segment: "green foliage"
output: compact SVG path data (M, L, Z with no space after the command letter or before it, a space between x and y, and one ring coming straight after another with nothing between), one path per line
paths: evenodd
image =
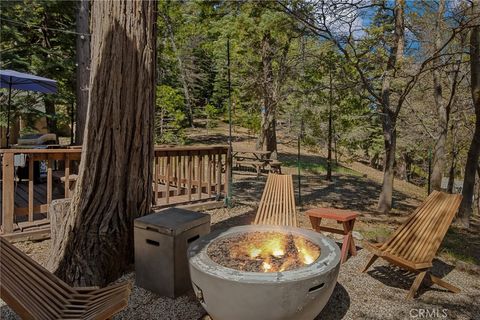
M155 142L160 144L167 143L178 143L183 144L185 141L184 125L186 118L184 111L184 100L181 93L178 90L166 85L161 85L157 87L155 123Z
M205 112L207 119L207 128L214 128L216 125L215 120L218 119L219 110L213 105L211 104L207 104L205 107Z
M322 158L317 163L310 162L300 161L300 166L301 170L310 172L316 174L325 174L327 171L327 163L326 159ZM343 166L334 164L332 166L332 171L337 173L358 176L361 174L357 172ZM298 167L298 160L285 160L287 161L282 161L282 165L286 167L294 167L292 168Z
M239 109L240 110L236 110L236 113L234 118L234 122L242 127L247 128L251 134L258 134L261 124L261 117L259 112L252 112L247 110Z
M191 125L189 117L206 119L208 128L215 127L217 119L225 119L229 99L227 69L227 41L230 45L231 99L234 125L245 127L253 134L258 134L261 126L261 112L267 98L275 101L277 129L282 131L282 141L294 141L303 128L303 144L318 150L326 147L328 139L328 119L331 108L333 118L334 138L339 154L348 153L350 158L361 157L381 165L384 148L381 103L371 92L381 93L385 70L394 38L393 1L375 0L369 2L368 19L362 19L362 36L355 40L337 37L344 45L344 52L330 42L319 36L289 14L276 1L184 1L160 0L158 4L157 39L157 98L155 112L155 143L185 143L187 127ZM54 96L26 93L14 94L12 116L26 121L28 127L33 127L36 119L45 116L44 101L54 98L56 113L45 115L64 127L70 123L70 105L74 102L75 76L75 18L76 3L72 1L15 0L1 2L0 68L29 72L58 80L59 93ZM411 168L420 176L428 175L425 167L428 151L433 145L438 121L432 96L433 86L429 72L425 72L409 94L395 124L397 135L397 154L412 159ZM404 57L397 64L390 90L393 104L397 101L405 84L431 49L436 6L423 1L407 1L405 23L408 31ZM471 92L465 79L457 91L458 98L452 107L451 123L455 122L455 136L448 136L448 150L458 149L458 169L465 160L474 120L471 110ZM459 78L468 79L468 57L463 39L469 35L459 29L457 38L443 50L446 66L443 72L443 96L447 100L452 75L447 73L455 58L462 62ZM280 1L310 18L315 18L314 6L329 6L328 2L295 1ZM369 91L357 70L362 70L371 87ZM0 124L5 125L6 111L0 111ZM0 99L3 106L6 99L4 94ZM430 63L425 70L431 70Z
M76 35L70 32L75 30L75 1L63 1L17 0L15 1L3 1L1 5L0 49L2 57L0 64L0 68L13 70L35 74L56 80L58 84L58 93L54 97L55 104L59 106L59 113L48 115L62 124L64 118L69 118L68 108L74 100L75 42ZM28 98L23 94L17 94L12 98L13 111L14 109L12 121L20 116L33 120L45 113L40 102L40 98L46 99L53 98L46 95L34 94L30 93ZM27 99L35 99L35 103L28 104Z

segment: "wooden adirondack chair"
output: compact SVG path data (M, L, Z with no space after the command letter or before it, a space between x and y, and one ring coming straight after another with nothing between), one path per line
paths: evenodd
M292 176L285 174L276 174L270 173L268 176L264 191L262 195L255 219L253 224L265 224L291 226L297 226L297 221L295 204L293 184Z
M378 257L382 258L393 264L418 274L415 279L407 296L407 300L413 298L425 277L428 276L432 282L449 290L455 293L459 292L460 289L431 274L429 271L432 266L432 261L459 207L462 197L461 195L442 193L444 192L433 191L427 198L424 203L417 208L409 217L402 226L398 228L388 240L382 244L372 244L365 241L365 247L374 254L367 264L363 271L364 273L373 264Z
M49 272L2 237L0 237L0 298L6 302L22 319L48 320L55 319L108 319L126 307L131 289L131 283L126 282L99 289L94 287L73 288Z

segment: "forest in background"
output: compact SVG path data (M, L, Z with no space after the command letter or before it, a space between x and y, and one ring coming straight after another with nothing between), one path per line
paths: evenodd
M479 69L474 67L472 45L478 32L478 3L470 1L409 1L359 0L318 2L304 1L158 1L157 24L157 79L155 117L155 143L186 143L185 131L202 120L209 127L226 120L229 97L227 70L227 42L230 48L231 100L233 123L249 129L258 136L257 146L276 153L276 131L281 128L295 139L301 132L304 145L326 149L333 138L341 158L364 161L386 173L378 209L383 212L390 210L394 176L422 185L427 183L430 156L432 160L432 189L439 189L442 177L450 177L449 190L453 188L453 179L465 179L473 195L480 145ZM89 42L88 1L50 1L25 0L1 2L1 68L29 72L59 81L59 94L54 96L27 94L19 94L14 97L15 115L31 122L46 114L50 131L69 135L70 109L86 111L87 98L79 96L88 88L88 77L80 79L88 68L89 51L79 54ZM471 213L472 200L461 207ZM5 122L5 112L3 108L0 121ZM44 105L44 112L33 106ZM77 120L86 116L78 113Z

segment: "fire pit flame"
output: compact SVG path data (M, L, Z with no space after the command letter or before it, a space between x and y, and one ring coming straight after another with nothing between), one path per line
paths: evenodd
M210 257L216 262L222 265L243 271L262 272L281 272L290 270L311 264L320 256L320 248L303 237L277 232L251 232L235 237L231 237L224 239L218 243L214 243L209 250Z
M253 259L258 257L262 252L262 250L257 248L254 248L250 250L249 254L250 258L252 258Z
M313 248L307 244L305 239L303 238L298 237L293 241L295 241L295 245L299 253L299 256L303 263L307 265L313 263L318 257L318 250L314 250L317 248Z
M262 264L262 268L264 272L269 272L270 269L272 269L272 265L269 263L265 261Z

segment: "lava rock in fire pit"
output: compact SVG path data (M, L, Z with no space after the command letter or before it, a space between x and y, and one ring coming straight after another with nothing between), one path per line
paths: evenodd
M295 269L313 263L320 255L320 248L304 238L291 234L287 234L279 232L251 232L235 236L222 238L212 243L208 248L207 252L210 258L215 262L226 267L243 271L252 272L281 272Z

